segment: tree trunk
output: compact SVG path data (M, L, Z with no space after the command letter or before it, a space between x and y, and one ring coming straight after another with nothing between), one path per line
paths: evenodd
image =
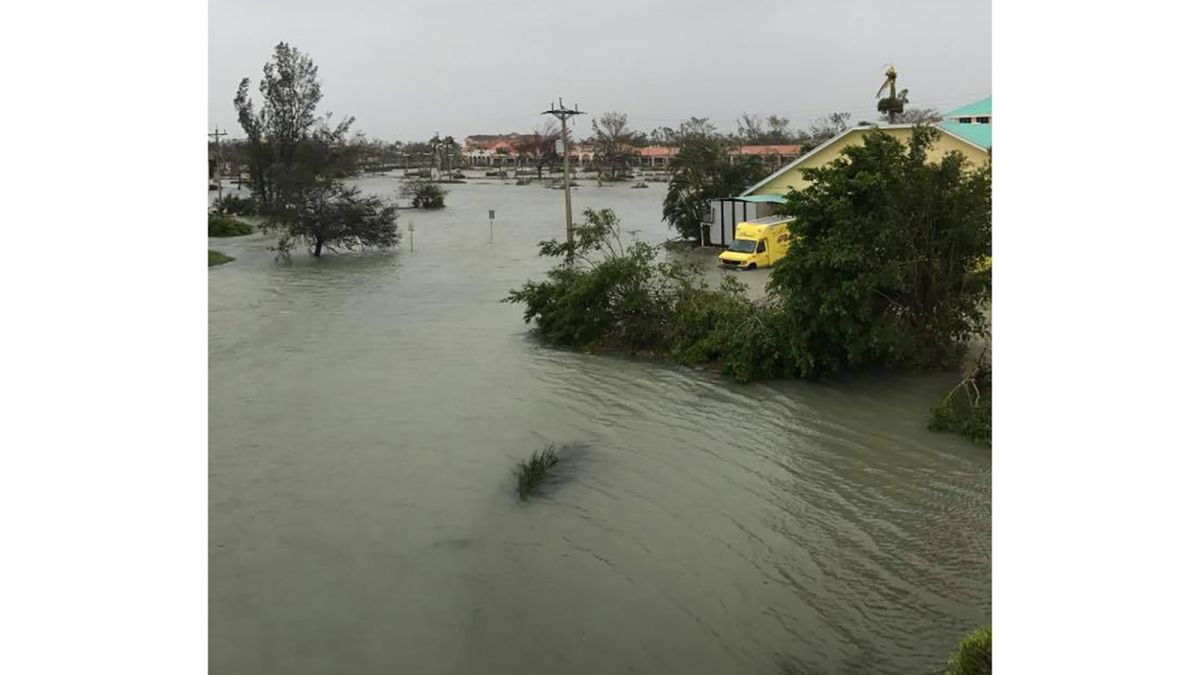
M313 256L319 258L321 255L323 244L323 240L317 239L314 246L314 251Z

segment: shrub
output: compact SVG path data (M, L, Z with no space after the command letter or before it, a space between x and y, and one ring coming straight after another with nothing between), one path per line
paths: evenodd
M291 248L298 242L303 244L313 257L320 257L325 249L336 252L358 248L389 248L398 244L402 236L395 223L400 207L374 195L363 195L359 188L335 183L328 183L305 189L286 217L277 227L280 237L275 249L280 257L289 257Z
M445 207L444 198L448 192L437 184L428 180L416 179L403 181L399 189L399 194L402 199L410 200L412 207L420 209L436 209Z
M960 383L953 388L940 404L932 408L928 428L933 431L942 431L958 433L966 436L975 442L991 446L991 376L990 341Z
M229 237L247 235L253 233L253 228L250 224L227 215L215 211L208 214L208 236L213 237Z
M258 214L258 205L256 200L252 197L245 197L234 194L228 194L219 199L215 202L213 207L217 212L228 215L252 216Z
M517 492L521 500L525 500L536 491L539 486L549 475L550 470L558 461L557 452L555 446L549 445L539 451L535 451L528 460L520 461L516 472L517 478Z
M991 664L991 644L992 632L991 627L976 630L962 639L957 651L948 661L947 675L990 675L992 671Z
M576 226L574 245L554 241L542 242L542 256L567 256L567 260L549 271L545 281L530 281L511 293L505 301L525 303L524 321L535 323L539 334L552 344L587 349L616 349L665 355L683 363L720 363L724 371L742 380L782 376L795 372L794 350L787 346L785 317L776 302L753 303L747 297L745 284L727 276L717 289L707 284L695 263L655 263L655 249L640 241L626 246L621 237L619 221L611 210L586 210L583 223Z
M224 264L232 261L235 259L218 251L212 250L208 250L208 267Z

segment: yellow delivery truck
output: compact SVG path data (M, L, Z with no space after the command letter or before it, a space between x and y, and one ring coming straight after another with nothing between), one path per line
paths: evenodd
M720 254L719 261L722 268L737 269L753 269L767 267L777 263L786 253L793 240L788 225L795 219L791 217L772 216L737 224L734 240L728 249Z

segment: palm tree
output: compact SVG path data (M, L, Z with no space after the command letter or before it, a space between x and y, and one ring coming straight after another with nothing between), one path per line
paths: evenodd
M896 86L897 73L893 66L889 65L886 74L886 79L875 96L878 100L886 88L889 90L889 96L880 100L877 107L879 112L887 115L889 124L895 124L898 116L904 112L904 105L908 102L907 97L908 89L903 89L897 97Z

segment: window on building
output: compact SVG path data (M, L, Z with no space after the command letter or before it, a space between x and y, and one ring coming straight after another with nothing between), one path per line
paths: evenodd
M990 116L982 116L975 119L976 123L983 124L990 124Z
M969 124L973 121L971 117L959 117L961 118L957 118L957 122L965 124Z

